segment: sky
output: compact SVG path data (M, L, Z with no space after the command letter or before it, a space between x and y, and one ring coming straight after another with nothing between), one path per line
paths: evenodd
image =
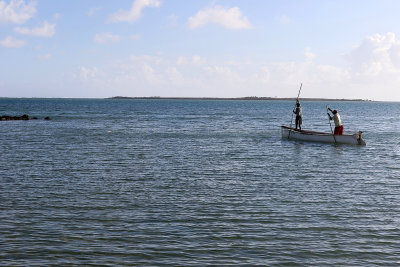
M73 0L65 1L43 0L0 0L0 97L49 97L102 98L116 96L147 97L151 96L170 97L296 97L302 83L301 97L363 99L382 101L400 101L400 1L394 0L192 0Z

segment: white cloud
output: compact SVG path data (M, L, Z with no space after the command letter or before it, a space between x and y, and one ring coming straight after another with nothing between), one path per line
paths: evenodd
M257 80L261 82L259 83L263 83L265 84L269 82L270 80L270 75L271 77L270 71L268 67L263 66L258 73L254 74L254 80Z
M61 19L62 15L60 13L56 13L53 15L53 19L56 21L60 19Z
M101 7L93 7L95 8L91 8L88 12L87 14L89 17L92 16L100 10L103 8Z
M399 99L400 95L397 86L400 82L400 38L391 32L386 34L376 34L366 38L356 47L344 56L347 61L342 62L339 67L328 63L318 64L311 60L315 55L311 52L309 48L305 48L305 61L299 62L269 62L264 65L269 71L268 87L279 88L292 86L294 87L301 81L307 90L303 90L304 97L350 98L384 100ZM259 70L255 76L254 87L258 87L263 76L263 71ZM283 92L278 91L276 95L282 95Z
M208 75L214 78L219 77L217 78L222 79L230 83L238 78L239 76L234 75L233 71L230 67L222 65L215 65L211 66L208 66L204 68L204 69Z
M118 42L122 39L121 38L119 35L113 34L109 32L105 32L105 33L96 34L94 38L94 41L101 44L105 44Z
M42 25L38 27L32 28L21 27L17 27L13 30L16 32L23 35L37 36L40 37L52 37L55 33L55 24L52 24L46 21L44 21Z
M131 56L130 58L130 62L132 62L136 64L145 64L160 65L163 63L164 59L158 56L144 55L142 56Z
M356 76L361 78L370 80L372 78L376 79L384 77L393 76L392 78L396 78L400 73L400 41L395 34L390 32L385 35L376 34L365 38L363 42L351 52L345 56L350 64L352 73Z
M169 82L173 85L177 85L180 86L184 84L185 79L182 73L175 67L168 67L165 72L167 77L169 78Z
M186 57L182 56L181 56L179 57L178 57L177 61L177 65L184 66L182 65L187 65L188 63L188 59Z
M238 30L239 29L251 29L252 27L251 23L248 21L247 17L243 16L239 8L237 7L230 8L228 9L221 6L216 6L204 9L199 11L193 16L189 18L189 27L192 29L202 27L208 24L218 24L228 29Z
M311 51L310 47L306 47L304 53L305 56L307 60L311 61L312 60L317 56L313 53Z
M201 65L206 63L207 62L206 58L200 56L194 55L192 58L191 62L193 63L191 64L197 65Z
M198 56L199 55L195 55L189 58L184 56L182 56L178 57L177 61L177 65L179 66L190 65L202 65L206 63L207 61L208 60L204 57Z
M395 68L400 68L400 44L398 43L396 43L392 45L388 50L389 57L392 63Z
M174 14L172 14L168 16L168 22L166 26L164 27L170 28L174 28L178 27L178 16Z
M231 65L237 67L249 66L253 63L249 61L245 61L231 60L227 60L229 61L225 61L224 64L229 65Z
M21 40L14 38L16 37L9 36L2 40L0 40L0 46L8 48L18 48L22 47L26 45L26 41L25 40Z
M118 22L128 22L132 23L138 20L141 16L142 10L147 7L159 7L162 3L158 0L137 0L135 1L134 1L130 10L123 10L121 9L115 13L110 15L109 16L107 20L109 22L117 23Z
M79 73L80 77L84 80L88 80L96 77L97 73L98 73L98 69L96 67L90 68L82 67L82 66L77 69L79 69Z
M130 40L135 40L133 41L137 40L140 40L141 38L141 36L139 35L131 35L128 37Z
M24 0L11 0L9 4L8 4L4 1L0 1L0 23L8 23L23 24L27 21L33 17L36 12L36 2L31 1L29 4L25 4Z
M292 22L291 18L285 15L284 15L280 17L279 20L282 24L288 24Z
M40 61L44 61L49 59L53 56L52 55L48 53L49 54L40 55L35 57L36 60Z

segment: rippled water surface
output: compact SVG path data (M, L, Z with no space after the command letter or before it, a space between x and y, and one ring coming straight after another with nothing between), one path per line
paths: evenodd
M326 113L326 105L339 110L346 131L364 130L365 147L290 141L281 139L280 125L290 123L293 101L107 100L31 99L0 99L0 115L21 115L25 113L40 119L27 121L0 121L0 266L65 265L217 266L226 265L301 266L399 266L400 257L400 103L358 102L303 102L303 128L325 131L330 131ZM53 120L42 120L49 115Z

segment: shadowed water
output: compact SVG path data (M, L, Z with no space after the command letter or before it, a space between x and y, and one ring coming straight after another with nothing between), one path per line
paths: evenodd
M399 128L400 103L360 102L303 102L303 128L330 132L325 105L339 110L346 132L364 131L365 147L281 140L280 125L289 124L294 103L290 101L109 100L31 99L0 99L0 114L37 116L40 120L0 122L0 262L2 266L85 265L219 266L224 265L304 266L397 266L400 261L400 134ZM42 120L49 115L52 121Z

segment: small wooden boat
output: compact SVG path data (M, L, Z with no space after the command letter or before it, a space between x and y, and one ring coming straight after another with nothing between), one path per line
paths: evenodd
M282 138L284 139L310 141L316 142L333 143L343 144L362 145L366 145L366 143L362 137L362 131L352 134L334 135L331 133L319 132L307 130L300 130L290 127L282 125L281 128L282 134Z

